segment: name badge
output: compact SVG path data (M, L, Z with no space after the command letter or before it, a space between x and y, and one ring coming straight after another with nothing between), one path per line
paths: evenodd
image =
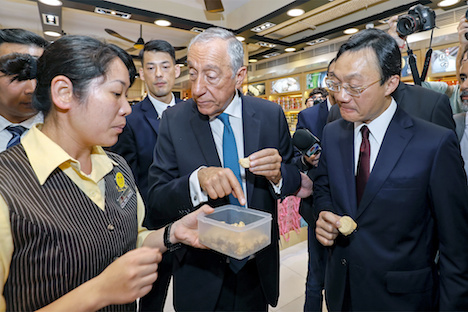
M117 172L115 176L116 188L119 194L116 200L120 207L123 209L134 194L134 192L131 188L126 185L125 179L122 173L121 172Z

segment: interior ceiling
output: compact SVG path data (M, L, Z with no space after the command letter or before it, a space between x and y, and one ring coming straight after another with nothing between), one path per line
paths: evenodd
M66 34L90 35L118 45L125 49L132 48L132 43L112 36L105 32L105 28L111 29L123 36L135 41L140 37L140 25L142 25L142 36L146 42L153 39L165 39L174 46L185 47L197 33L190 30L194 28L204 29L214 26L224 27L245 38L250 58L263 59L263 56L274 52L283 53L285 48L292 47L299 51L305 48L311 41L331 39L343 36L343 30L353 26L363 30L369 22L379 26L381 21L393 15L407 12L410 7L419 3L436 9L437 0L302 0L222 0L225 12L217 13L206 12L203 0L118 0L112 1L62 0L63 4L61 11L62 16L58 28ZM0 0L0 28L24 28L43 35L43 29L38 7L44 12L44 6L38 6L37 1L27 0ZM132 14L131 19L126 19L94 13L96 7ZM257 33L250 29L265 22L277 24L273 28ZM298 17L290 17L285 13L291 8L303 8L306 13ZM156 19L165 19L173 24L169 27L161 27L154 24ZM175 52L179 62L185 61L186 49ZM258 42L264 42L276 45L273 47L261 47ZM461 1L459 5L465 5L465 1ZM50 40L54 38L45 36Z

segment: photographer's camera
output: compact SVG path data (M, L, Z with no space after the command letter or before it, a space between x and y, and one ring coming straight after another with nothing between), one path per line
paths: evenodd
M397 22L397 32L402 36L407 36L416 32L429 30L435 28L435 12L428 7L419 4L409 9L408 14L400 16Z

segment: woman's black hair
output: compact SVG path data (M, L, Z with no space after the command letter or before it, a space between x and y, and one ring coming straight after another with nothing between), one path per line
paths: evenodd
M53 78L59 75L63 75L70 79L73 84L74 95L81 100L85 99L87 88L92 79L105 76L110 63L117 57L122 60L129 72L130 84L133 84L136 74L136 69L130 55L120 48L112 44L107 44L93 38L86 36L70 36L61 37L46 48L43 54L37 61L34 57L27 55L14 54L9 58L0 58L0 64L1 71L5 74L14 76L14 79L23 80L37 78L37 85L33 97L33 105L38 111L42 111L46 116L50 110L52 105L50 90L51 83ZM33 75L36 70L37 75Z

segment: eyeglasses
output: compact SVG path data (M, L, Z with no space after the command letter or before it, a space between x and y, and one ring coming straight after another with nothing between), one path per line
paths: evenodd
M340 92L342 87L345 91L345 92L351 96L355 97L359 97L361 94L363 92L368 88L374 84L382 80L380 79L375 81L371 83L366 86L358 87L353 87L348 84L344 84L338 83L330 79L325 80L325 82L328 89L333 92Z

